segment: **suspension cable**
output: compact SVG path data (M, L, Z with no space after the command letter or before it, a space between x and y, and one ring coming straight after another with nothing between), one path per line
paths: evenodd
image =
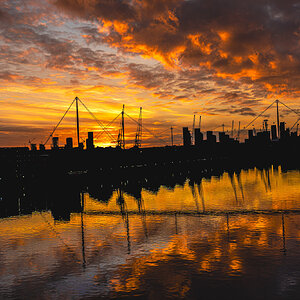
M74 102L75 102L76 98L75 98L70 105L66 111L63 116L58 123L54 128L50 135L49 136L46 141L43 145L45 146L49 140L53 135L56 130L64 118L66 114L67 114Z
M106 129L122 114L120 112L110 123L105 126L105 130ZM100 132L95 136L95 139L101 136L104 132L104 130Z
M268 106L265 110L256 117L246 126L243 128L245 129L250 125L257 119L265 112L277 101L275 100L272 104Z
M161 132L159 132L159 135L161 135L166 132L170 130L170 128L168 128L166 129ZM174 128L173 125L172 127Z
M300 116L300 113L293 109L288 106L282 102L278 100L279 102L287 108L289 109L299 116Z
M158 140L166 144L168 143L163 139L159 137L158 137L152 132L143 125L142 124L142 128L146 130L148 132ZM135 120L130 116L126 113L125 113L127 117L128 117L134 122L138 124L140 123Z
M95 120L103 129L105 132L114 143L116 143L116 141L112 135L108 132L104 126L96 117L88 108L82 101L78 98L80 102L90 114Z
M300 120L300 118L298 118L291 128L290 130L292 130L295 126Z

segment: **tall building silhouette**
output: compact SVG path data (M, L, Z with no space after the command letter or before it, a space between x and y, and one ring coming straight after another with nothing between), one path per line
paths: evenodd
M186 146L191 146L191 135L189 130L188 127L183 127L183 145Z
M86 141L86 145L87 149L93 149L94 147L93 132L88 132L88 139Z
M194 132L195 140L195 145L198 146L203 142L203 135L201 131L200 132L200 128L195 128Z

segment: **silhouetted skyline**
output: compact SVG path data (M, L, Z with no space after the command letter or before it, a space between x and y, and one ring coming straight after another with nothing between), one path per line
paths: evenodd
M221 4L217 1L164 1L135 0L107 1L98 0L78 1L67 0L49 1L8 1L2 0L0 13L1 46L0 146L25 146L31 141L38 144L46 137L75 96L79 96L104 124L108 124L121 110L124 103L129 115L138 120L140 106L144 109L144 124L157 134L163 132L162 138L169 139L168 128L174 127L174 139L177 143L183 126L191 126L194 114L203 116L203 132L225 124L231 131L231 121L235 120L235 131L239 122L244 126L257 114L277 98L299 112L299 75L299 22L297 1L226 1ZM63 122L59 135L64 138L74 134L74 110ZM82 135L99 130L96 123L82 110ZM298 118L283 107L280 112L289 128ZM148 146L160 146L163 144L144 132L144 144ZM128 139L134 141L135 124L128 121L126 125ZM100 146L112 146L110 139L106 135L95 143ZM118 135L119 123L111 125L113 135ZM273 124L274 118L270 112L269 125ZM262 121L254 125L258 128L262 127Z

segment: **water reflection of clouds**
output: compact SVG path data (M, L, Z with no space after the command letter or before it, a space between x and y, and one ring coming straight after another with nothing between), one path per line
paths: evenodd
M240 180L237 174L225 174L219 178L203 179L201 184L206 210L212 214L183 214L183 212L198 212L194 197L200 184L188 181L182 186L178 185L172 190L162 187L154 194L144 189L142 191L142 209L140 214L137 200L127 193L123 193L127 217L121 216L115 192L108 203L101 203L85 194L85 210L83 214L72 212L69 222L55 222L49 212L35 213L31 215L2 219L0 223L0 255L2 263L0 267L0 290L2 295L12 298L73 298L145 295L149 298L182 297L196 298L210 292L212 297L222 296L217 289L224 293L234 290L233 298L255 299L255 291L262 291L270 297L280 295L288 291L296 293L299 288L300 273L297 268L300 262L298 251L300 239L300 224L298 212L284 214L273 212L277 209L299 210L299 171L284 173L270 170L269 175L263 174L259 170L241 171ZM262 176L269 177L271 189L267 189ZM234 194L231 177L235 180L238 202ZM244 202L242 199L239 181L243 184ZM201 198L198 193L198 202L201 213ZM257 209L265 209L266 213L257 213ZM237 213L225 213L234 209Z
M282 256L280 250L282 246L281 216L255 215L230 216L228 229L226 216L208 216L202 217L178 216L178 234L174 234L174 216L151 216L147 217L148 237L146 241L139 216L130 216L130 230L132 242L132 252L128 255L126 249L126 230L121 217L85 215L84 220L85 226L86 268L82 269L80 262L81 251L80 218L77 214L72 214L70 224L63 223L56 226L58 232L79 260L75 260L58 238L48 233L51 238L47 237L47 231L43 236L37 235L33 236L29 246L25 248L22 243L14 244L15 249L19 254L18 258L11 251L9 246L4 253L2 246L2 258L9 263L2 266L2 287L11 293L18 293L27 286L28 290L33 286L27 283L38 280L38 286L34 285L45 297L49 286L59 291L58 295L64 296L70 293L76 297L97 293L102 296L106 293L140 293L151 287L154 294L158 295L158 287L163 288L170 295L186 295L193 287L195 277L209 276L217 280L221 277L234 277L243 275L254 276L255 267L264 261L268 263L268 269L261 271L269 273L280 265ZM299 245L299 223L296 216L287 216L287 235L294 243L289 245L292 258L296 263L299 259L294 249ZM17 289L15 280L8 281L9 277L17 278L21 286ZM26 222L31 223L29 217L21 225L26 227ZM82 283L75 284L76 280Z
M277 169L273 168L260 170L256 168L249 170L242 170L238 173L224 173L220 176L214 176L197 180L187 179L183 185L176 185L171 189L161 185L156 194L141 186L139 199L146 211L169 211L174 212L191 211L198 212L220 210L218 211L245 210L262 210L285 209L299 209L298 200L300 197L300 171L281 172L281 168ZM117 202L118 192L114 191L108 203L102 203L93 198L86 204L86 211L120 211ZM138 200L130 194L130 189L126 188L123 197L128 211L138 211Z

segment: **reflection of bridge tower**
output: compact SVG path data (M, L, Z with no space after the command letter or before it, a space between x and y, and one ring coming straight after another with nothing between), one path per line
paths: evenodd
M81 231L82 247L82 251L83 267L87 266L86 265L85 252L85 246L84 229L83 215L84 209L84 193L80 193L81 203Z
M230 239L230 226L229 219L229 215L227 212L226 217L227 231L227 233L228 243Z
M142 193L141 196L139 198L135 198L137 202L139 214L141 215L142 224L144 231L146 239L148 238L148 234L146 220L146 213L145 208L144 201L142 197Z
M130 254L131 248L130 237L130 233L129 228L130 230L129 223L129 218L126 203L124 197L123 190L119 189L117 191L117 197L116 201L120 208L121 216L122 214L122 219L124 220L127 233L127 242L128 254Z
M133 197L137 204L138 209L138 213L141 217L143 229L144 229L145 237L148 238L148 233L146 223L146 213L145 209L144 200L142 196L142 186L140 182L132 181L133 182L129 181L131 182L127 182L126 186L123 187L123 191L127 193L129 195Z
M286 248L285 233L285 226L284 219L284 215L282 212L282 238L283 246L282 250L285 255L287 250Z

